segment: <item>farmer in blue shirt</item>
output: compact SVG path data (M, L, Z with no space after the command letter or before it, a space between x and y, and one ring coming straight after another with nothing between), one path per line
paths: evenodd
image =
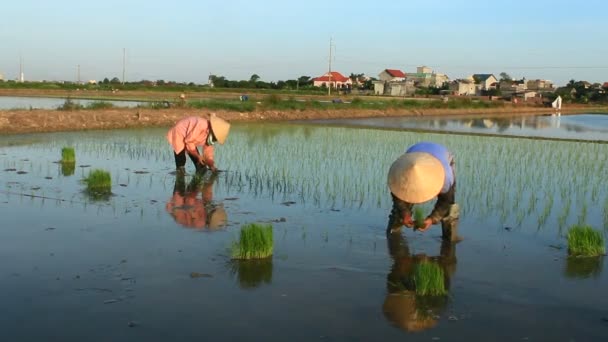
M399 232L403 224L409 228L417 228L421 231L427 231L431 225L436 224L449 217L451 209L455 204L455 194L456 182L453 155L442 145L431 142L420 142L410 147L391 165L388 176L388 185L392 195L393 207L389 217L389 223L387 229L387 233ZM426 217L421 227L414 227L414 222L412 218L412 209L414 204L419 204L430 200L437 196L437 201L431 213ZM444 239L451 239L444 229L443 234Z

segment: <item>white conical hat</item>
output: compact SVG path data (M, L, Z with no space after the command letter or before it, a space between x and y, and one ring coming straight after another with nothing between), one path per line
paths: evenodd
M440 161L429 153L419 152L404 153L391 166L388 175L388 185L391 192L398 198L406 202L414 204L426 202L438 195L444 185L445 177L445 171Z
M215 137L220 144L224 144L229 132L230 128L230 123L223 119L218 117L214 114L212 114L209 119L212 131Z

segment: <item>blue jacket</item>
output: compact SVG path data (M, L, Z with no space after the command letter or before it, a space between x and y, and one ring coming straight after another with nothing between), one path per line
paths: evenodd
M415 152L422 152L431 154L441 162L444 168L445 173L445 177L443 186L440 192L442 194L447 193L455 182L454 160L453 156L446 147L440 144L435 143L431 142L420 142L409 147L406 151L406 153Z

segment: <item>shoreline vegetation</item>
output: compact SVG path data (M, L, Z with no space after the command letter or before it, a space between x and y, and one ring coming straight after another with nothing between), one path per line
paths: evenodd
M204 116L212 112L230 121L275 121L391 117L419 117L423 116L446 117L499 116L517 116L550 114L555 111L540 104L514 103L497 100L491 101L486 97L450 97L446 100L440 97L425 97L411 98L376 96L339 95L331 96L291 96L283 94L252 94L247 101L240 101L238 92L215 93L213 97L187 93L185 101L179 98L181 92L168 92L124 91L117 93L91 94L92 92L78 92L2 89L0 96L57 97L67 99L59 109L18 109L0 110L0 134L8 134L147 127L168 127L184 116L195 115ZM608 112L608 106L577 105L567 105L561 110L561 114ZM144 101L141 106L133 108L117 108L107 101ZM77 99L88 99L96 101L86 106L73 102Z

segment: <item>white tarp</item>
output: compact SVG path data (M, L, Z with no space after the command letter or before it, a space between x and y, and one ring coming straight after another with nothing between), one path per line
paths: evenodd
M561 96L558 96L552 103L552 107L559 110L562 106L562 100Z

